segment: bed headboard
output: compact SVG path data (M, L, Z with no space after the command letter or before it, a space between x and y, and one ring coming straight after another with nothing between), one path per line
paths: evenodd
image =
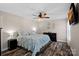
M56 33L46 32L45 32L42 34L48 35L50 37L51 41L55 41L56 42L57 41L57 37Z

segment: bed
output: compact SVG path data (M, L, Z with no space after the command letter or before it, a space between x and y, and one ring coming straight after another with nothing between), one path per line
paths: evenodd
M18 41L18 45L24 48L32 51L32 55L35 56L37 52L39 52L42 47L47 44L50 40L49 36L48 35L40 34L36 34L34 35L30 35L22 36L18 36L17 41Z

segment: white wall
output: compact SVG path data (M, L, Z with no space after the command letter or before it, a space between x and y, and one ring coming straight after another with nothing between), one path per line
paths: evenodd
M14 15L4 12L0 11L0 22L2 23L1 27L4 29L2 29L2 33L1 36L2 34L1 39L1 50L6 50L7 48L7 42L9 35L10 34L6 32L11 31L15 31L13 32L17 31L21 31L19 30L25 31L23 30L28 31L32 30L31 29L32 24L31 23L29 20L25 19L24 19L21 17Z
M79 56L79 22L78 24L71 26L71 39L70 44L73 54Z
M1 45L1 50L6 50L7 48L7 42L9 35L7 32L7 31L11 31L9 30L14 31L22 31L31 32L33 27L36 27L37 29L37 33L49 32L56 33L57 33L57 41L62 41L66 42L67 37L66 39L67 36L65 35L67 35L66 28L67 30L66 26L67 28L66 23L66 19L60 19L56 20L58 19L54 20L56 19L52 20L50 18L50 21L48 20L40 22L39 22L35 20L36 21L32 20L30 20L27 16L27 19L25 19L21 17L8 13L0 11L0 22L2 19L2 25L1 26L3 27L2 32Z
M57 41L59 41L66 42L67 40L67 28L66 19L62 20L64 19L59 19L61 20L55 21L55 28L53 32L56 32L57 34Z

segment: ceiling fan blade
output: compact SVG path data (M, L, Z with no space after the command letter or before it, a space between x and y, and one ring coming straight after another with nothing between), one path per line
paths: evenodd
M51 18L49 17L44 17L47 18Z
M38 17L33 17L33 19L38 19Z

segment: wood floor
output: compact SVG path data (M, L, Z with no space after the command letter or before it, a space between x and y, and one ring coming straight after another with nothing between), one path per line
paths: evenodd
M50 42L42 48L41 47L40 52L37 53L36 56L73 56L72 52L70 48L70 46L67 46L69 45L65 42ZM32 55L31 51L26 50L21 48L17 48L15 49L10 51L6 51L1 53L2 56L31 56Z
M52 42L45 50L38 53L38 56L73 56L72 52L70 48L70 46L67 46L69 45L65 42Z
M12 50L8 50L1 53L1 56L22 56L26 55L27 56L31 56L32 53L30 53L32 52L19 47L15 48L17 49Z

